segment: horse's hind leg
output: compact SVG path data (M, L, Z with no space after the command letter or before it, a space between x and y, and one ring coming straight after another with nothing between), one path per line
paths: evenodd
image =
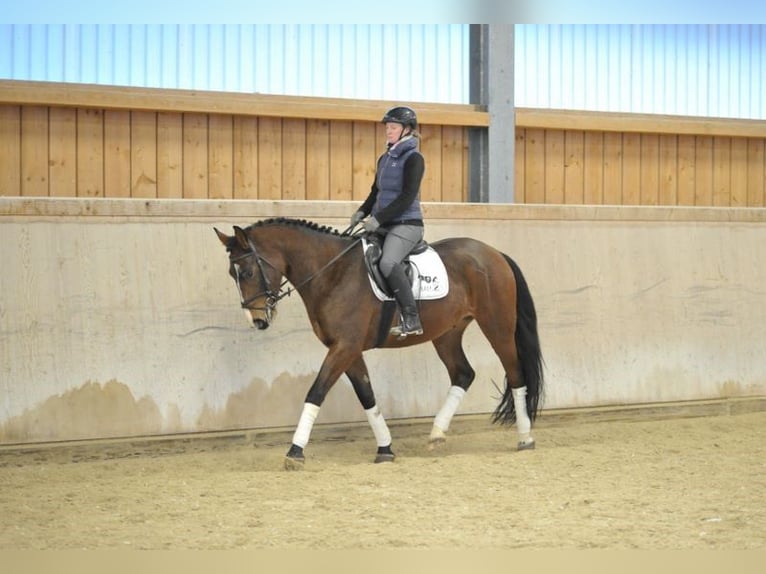
M517 450L535 449L535 442L531 434L531 420L527 407L527 389L521 376L520 363L515 341L514 330L498 325L496 321L479 315L477 319L477 323L498 356L504 368L506 389L495 416L495 421L506 422L515 422L518 436ZM497 310L496 312L508 316L508 311Z
M462 336L471 319L467 319L460 325L451 331L434 340L433 344L439 357L447 368L451 382L451 386L444 403L435 418L429 438L429 448L433 449L446 441L446 433L463 397L475 378L475 372L469 364L462 347Z
M377 448L375 463L388 462L394 461L395 456L391 448L392 441L390 432L386 422L377 404L366 365L361 356L345 371L364 410L376 440Z

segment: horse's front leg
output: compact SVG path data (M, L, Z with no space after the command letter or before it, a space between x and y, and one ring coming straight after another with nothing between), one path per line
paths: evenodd
M375 463L390 462L394 461L395 457L391 447L392 443L391 435L386 422L377 404L364 359L361 356L345 371L364 410L376 440L377 448Z
M360 351L335 347L331 348L325 358L317 376L307 394L299 421L293 436L292 443L285 459L285 470L299 470L303 468L305 461L304 450L309 441L312 430L320 409L328 393L340 376L360 355Z

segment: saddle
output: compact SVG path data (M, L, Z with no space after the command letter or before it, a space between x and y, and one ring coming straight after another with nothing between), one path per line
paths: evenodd
M416 300L425 300L438 299L447 295L449 288L449 282L445 267L437 252L425 241L421 240L403 261L406 275L412 287L413 294ZM393 296L378 266L382 253L381 237L373 235L362 239L365 264L373 291L380 301L392 300Z

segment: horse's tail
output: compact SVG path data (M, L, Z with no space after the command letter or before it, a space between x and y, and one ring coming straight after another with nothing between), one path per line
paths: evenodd
M520 268L511 258L504 254L505 258L512 270L515 278L516 288L516 305L517 315L515 333L515 341L519 363L519 371L522 383L527 389L526 400L527 412L531 420L534 421L542 404L544 386L543 361L537 327L537 316L533 300L529 288ZM506 377L504 392L500 402L493 415L493 422L498 422L502 424L513 424L516 419L515 407L511 388Z

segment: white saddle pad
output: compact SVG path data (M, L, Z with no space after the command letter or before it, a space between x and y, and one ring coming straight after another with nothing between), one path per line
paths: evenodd
M409 260L413 270L413 280L412 291L416 300L433 300L445 297L449 291L449 282L445 266L436 251L429 245L424 252L409 256ZM368 275L369 281L373 291L377 298L382 301L391 300L378 286L372 277ZM370 246L366 240L362 239L364 253Z

